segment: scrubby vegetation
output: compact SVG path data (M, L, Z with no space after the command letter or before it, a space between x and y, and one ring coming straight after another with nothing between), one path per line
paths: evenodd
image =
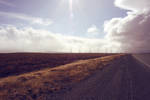
M61 54L39 53L14 53L10 54L0 54L0 78L2 77L6 77L12 75L18 75L24 73L40 70L46 68L50 68L69 63L79 60L83 60L87 59L100 57L108 55L111 55L109 54L100 54L92 53L94 54L84 53L85 54L79 53L70 53L72 54L67 53Z
M92 74L96 72L96 70L101 70L106 66L109 64L114 63L112 62L116 59L118 59L124 55L112 55L114 56L109 56L98 58L86 60L82 60L68 64L59 66L54 68L48 68L38 71L31 72L16 76L10 76L6 78L1 78L0 81L0 100L51 100L51 98L53 98L58 94L65 93L63 92L68 91L71 89L70 85L73 84L74 84L86 78Z

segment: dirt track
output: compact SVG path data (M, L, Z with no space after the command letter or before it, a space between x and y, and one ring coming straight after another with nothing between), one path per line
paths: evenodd
M136 56L132 56L130 55L114 62L110 65L102 70L98 71L97 72L96 74L78 84L78 85L73 86L72 90L71 90L64 94L60 94L56 96L53 97L55 98L50 98L50 100L150 100L150 68L144 64L137 60Z

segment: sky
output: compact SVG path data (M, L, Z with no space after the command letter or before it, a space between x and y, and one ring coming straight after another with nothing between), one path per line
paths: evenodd
M150 47L148 43L150 42L150 30L149 26L150 22L150 0L88 0L0 0L0 52L141 52L150 51Z

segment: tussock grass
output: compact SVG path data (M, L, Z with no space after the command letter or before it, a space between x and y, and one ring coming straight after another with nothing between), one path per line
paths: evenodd
M94 53L11 53L1 54L0 52L0 78L16 75L18 75L30 72L35 71L41 70L47 68L53 68L57 66L63 65L79 60L84 60L94 58L110 55L112 55L112 54Z
M118 59L125 55L111 55L113 56L109 56L98 58L86 60L82 60L68 64L60 66L53 68L48 68L38 71L28 73L16 76L12 76L5 78L1 78L0 81L0 100L45 100L44 98L49 95L53 96L53 94L56 94L62 92L71 90L70 89L70 84L73 84L78 82L86 78L92 74L95 73L96 70L101 70L109 64L116 59Z

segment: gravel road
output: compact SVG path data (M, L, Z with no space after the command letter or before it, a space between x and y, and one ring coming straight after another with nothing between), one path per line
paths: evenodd
M146 59L145 61L143 56L140 56L142 57L135 55L130 55L113 62L102 70L97 71L95 74L88 78L89 79L84 80L78 84L74 85L71 90L54 98L49 99L52 100L150 100L150 67L146 65L148 63ZM150 60L150 57L148 57L146 58Z

